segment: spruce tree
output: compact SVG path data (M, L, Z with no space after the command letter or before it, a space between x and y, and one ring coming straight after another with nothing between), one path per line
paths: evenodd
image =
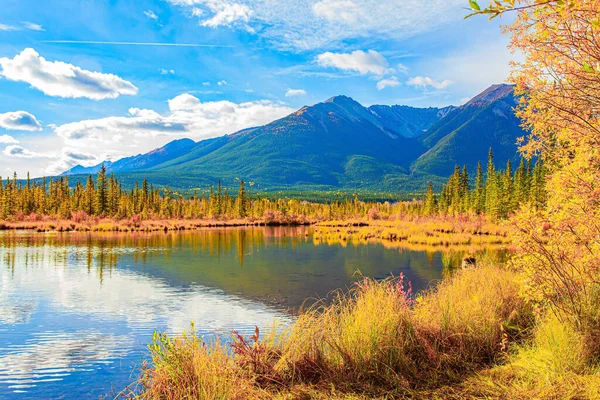
M103 163L97 176L96 195L96 214L100 215L105 213L107 211L108 197L108 185L106 173L106 168Z
M241 180L236 201L236 212L238 217L241 218L245 218L246 216L246 195L245 191L244 182L245 181Z

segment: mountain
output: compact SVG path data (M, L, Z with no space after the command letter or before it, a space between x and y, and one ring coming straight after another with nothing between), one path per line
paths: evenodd
M425 150L419 141L387 131L380 119L368 109L346 96L336 96L324 102L302 109L281 119L260 127L245 130L226 137L219 142L212 141L208 146L201 142L202 149L192 149L193 156L186 156L149 170L160 175L169 174L176 176L197 176L230 179L238 177L272 186L317 185L334 187L352 185L364 186L379 178L380 173L407 174L410 163ZM209 146L210 152L204 151Z
M160 148L155 149L148 153L124 158L114 162L106 161L97 165L89 167L85 167L78 165L60 175L94 174L98 172L103 163L108 172L115 172L113 173L141 170L147 169L166 162L183 155L196 146L196 142L190 139L179 139L171 142Z
M424 134L431 126L457 107L451 106L440 109L434 107L422 109L396 105L392 106L378 105L374 105L368 108L374 114L378 117L386 130L395 134L410 138L418 137Z
M367 108L347 96L337 96L311 106L306 106L285 117L262 126L246 129L229 135L196 142L189 139L181 139L149 153L127 158L108 164L108 170L116 173L129 184L146 177L156 185L170 185L179 189L202 188L221 179L225 185L233 186L236 178L255 182L262 188L278 189L325 190L340 188L397 191L421 190L430 180L439 185L453 172L455 164L467 165L472 171L478 160L486 161L489 148L493 147L498 165L516 157L516 138L524 135L513 112L516 102L511 85L494 85L462 106L454 107L421 109L404 106L388 106L374 105ZM94 173L100 166L85 168L78 166L65 173Z
M518 138L526 135L520 125L520 120L514 115L514 109L517 104L511 85L493 85L464 105L456 109L434 124L430 128L420 139L423 144L428 150L417 159L411 166L411 171L440 176L445 176L457 165L466 165L469 170L473 171L478 161L486 162L489 148L493 148L495 159L499 167L503 167L507 160L518 161L517 147L516 143Z

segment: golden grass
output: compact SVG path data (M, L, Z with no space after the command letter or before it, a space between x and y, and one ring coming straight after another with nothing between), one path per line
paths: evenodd
M586 334L577 329L566 320L557 318L555 314L548 314L541 318L536 327L532 339L526 343L516 346L511 357L505 364L486 369L455 387L445 387L434 391L429 395L445 398L529 399L600 399L600 371L597 358L590 355Z
M518 285L515 274L495 265L462 270L413 302L409 288L401 278L377 282L367 278L348 293L339 295L332 304L313 307L300 315L292 325L283 331L274 329L261 341L258 330L250 339L234 334L230 348L220 343L208 345L192 334L173 340L164 335L157 335L151 348L153 364L144 369L140 383L142 390L136 397L144 399L185 398L219 399L224 398L266 398L290 399L335 398L359 399L376 398L426 397L448 384L458 384L480 370L508 358L508 344L519 341L532 323L531 309L518 295Z
M480 217L471 219L447 218L437 218L378 221L363 222L358 220L344 221L333 221L318 223L314 236L315 242L331 243L360 242L375 240L391 243L398 243L397 247L432 246L455 246L459 245L494 246L508 246L510 242L510 227L489 222Z
M76 231L85 232L145 232L191 230L210 227L234 227L275 225L280 226L287 225L291 226L304 225L310 225L310 221L297 219L279 221L260 219L231 219L227 220L205 219L197 219L187 220L183 219L161 220L134 220L128 219L122 220L91 218L81 221L75 221L66 219L60 220L18 221L0 221L0 230L33 230L39 232L49 232L53 231L64 232Z

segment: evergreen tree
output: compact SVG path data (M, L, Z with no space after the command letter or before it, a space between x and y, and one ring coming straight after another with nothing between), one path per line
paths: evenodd
M481 214L485 209L485 201L486 197L485 192L485 184L483 175L482 170L481 162L479 160L478 162L475 183L475 189L473 207L476 213Z
M242 218L246 217L246 195L245 191L244 182L242 179L240 182L240 186L238 191L238 195L236 201L236 211L237 217Z
M95 188L93 180L91 175L89 175L86 185L85 192L85 200L84 202L85 206L84 211L89 215L93 215L94 211L95 193Z
M424 203L424 215L429 216L434 214L436 210L436 201L433 189L433 186L431 182L429 182L427 191L425 196Z
M490 147L488 158L486 185L485 210L486 214L490 216L495 219L500 217L499 190L499 186L496 172L493 160L493 152Z
M96 196L95 210L97 215L103 214L107 211L108 199L108 185L106 173L106 168L103 163L97 175Z

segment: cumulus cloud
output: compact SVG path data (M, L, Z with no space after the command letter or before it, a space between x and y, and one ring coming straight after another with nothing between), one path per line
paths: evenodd
M419 76L412 78L407 81L407 85L424 88L425 89L429 87L440 90L446 88L452 84L452 81L448 80L438 81L433 79L429 77L424 77Z
M228 84L227 81L223 80L222 80L218 82L217 83L218 86L223 86Z
M0 144L16 144L20 142L11 136L6 134L2 134L4 135L0 135Z
M174 98L168 101L170 111L177 111L190 110L196 107L201 104L200 100L196 97L190 94L186 93Z
M146 10L148 11L144 11L144 15L149 18L157 21L158 20L158 16L151 10Z
M148 109L130 108L128 115L78 121L52 127L55 133L71 151L60 155L50 168L52 173L61 172L77 164L92 165L102 159L106 159L109 153L113 159L149 151L161 146L174 139L185 138L200 140L232 133L242 129L265 124L289 114L294 110L280 103L265 100L240 103L225 101L203 102L192 94L185 93L168 101L169 112L161 113ZM75 153L85 154L90 158L72 157Z
M41 125L38 121L35 116L27 112L23 111L16 111L14 112L8 112L0 115L0 127L10 130L35 131L39 131L42 129Z
M96 160L96 156L92 155L92 154L79 151L75 149L74 149L67 148L63 150L63 154L67 157L74 160L81 161L89 161Z
M385 79L381 80L377 82L377 89L381 91L385 88L390 87L396 87L400 85L400 83L396 77L391 77L393 78Z
M12 59L8 58L0 58L0 64L2 68L0 75L12 81L26 82L35 88L50 96L66 98L86 98L97 100L112 98L116 98L121 95L136 95L139 91L133 84L115 75L88 71L74 65L58 61L48 61L31 48L26 48Z
M166 69L162 69L163 68L159 69L159 70L162 76L163 75L170 75L168 74L174 75L175 73L176 72L172 69L168 70Z
M464 0L430 0L424 8L422 0L279 0L275 2L262 0L165 0L174 5L181 7L186 15L192 18L198 18L200 25L209 27L230 26L245 30L260 32L260 38L279 49L301 51L328 48L353 40L375 36L385 40L390 39L403 40L424 32L430 31L450 22L461 20L464 16Z
M160 136L169 136L173 138L188 137L195 139L201 139L231 133L244 128L265 124L292 112L293 110L280 104L269 101L256 101L237 104L229 101L203 102L191 94L182 94L168 101L170 112L165 115L160 114L153 110L133 108L129 110L129 115L121 117L115 116L100 119L80 121L53 127L55 133L60 137L73 143L83 140L88 146L91 141L114 145L118 143L133 142L140 139L147 141Z
M8 145L3 152L6 155L11 157L26 158L48 158L52 156L41 153L34 152L24 148L24 147L17 145Z
M326 52L317 56L317 63L324 67L330 67L348 71L354 71L360 73L361 75L372 74L380 76L393 71L389 68L388 63L384 56L373 50L364 51L360 50L356 50L351 53L338 53Z
M334 22L355 23L362 12L362 11L358 5L352 1L344 0L324 0L313 4L312 9L315 16Z
M305 90L301 89L288 89L285 95L286 97L303 96L307 94L307 93Z
M214 28L222 26L241 25L247 28L245 29L252 30L247 25L252 14L252 9L246 5L238 3L231 3L224 1L210 1L207 5L210 10L215 14L211 17L200 24L203 26Z

